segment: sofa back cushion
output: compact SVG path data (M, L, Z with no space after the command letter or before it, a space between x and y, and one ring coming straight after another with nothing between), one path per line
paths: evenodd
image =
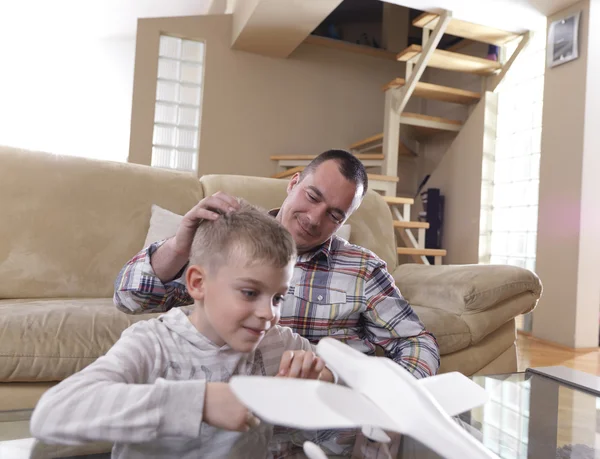
M376 192L369 190L358 210L349 218L348 222L351 226L350 242L370 249L386 262L390 271L394 270L397 264L396 246L391 213L386 203ZM280 207L286 196L287 179L278 179L229 175L207 175L200 178L204 196L209 196L218 191L222 191L235 196L241 197L254 204L269 209Z
M197 179L191 175L131 164L102 161L32 152L4 147L0 147L0 294L0 298L111 297L115 278L122 266L142 248L148 230L152 203L182 215L202 198L202 190Z

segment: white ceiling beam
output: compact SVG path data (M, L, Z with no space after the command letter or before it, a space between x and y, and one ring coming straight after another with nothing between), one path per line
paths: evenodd
M340 4L342 0L246 0L236 2L233 14L232 43L233 48L273 57L283 58L288 57L319 24Z

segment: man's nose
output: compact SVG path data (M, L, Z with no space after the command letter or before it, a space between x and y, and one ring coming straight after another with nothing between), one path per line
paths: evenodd
M321 206L315 206L315 207L311 209L308 213L309 218L309 222L312 226L317 227L319 226L326 212L326 208L325 208Z

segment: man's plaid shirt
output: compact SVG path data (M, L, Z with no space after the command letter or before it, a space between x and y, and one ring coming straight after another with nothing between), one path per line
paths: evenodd
M387 271L385 263L369 250L349 243L337 236L333 237L311 252L300 255L297 260L290 288L282 306L280 325L288 326L315 344L323 337L328 336L340 339L361 352L371 355L375 353L376 346L383 348L387 357L391 358L418 378L434 375L439 368L439 352L435 338L427 332L415 313L396 287L393 278ZM128 313L163 312L175 307L192 304L193 300L186 291L183 268L176 280L163 284L155 275L150 262L150 256L164 241L153 244L143 250L125 265L116 279L114 301L118 308Z

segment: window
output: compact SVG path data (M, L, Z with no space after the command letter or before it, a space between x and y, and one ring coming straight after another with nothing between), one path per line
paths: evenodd
M545 62L546 54L545 29L534 34L529 44L517 58L502 84L498 94L498 103L495 151L491 154L484 154L482 169L482 191L479 263L507 264L535 270L536 255L539 179ZM513 51L519 43L514 43L508 53ZM531 325L526 321L525 328Z
M153 139L152 158L151 166L178 170L196 172L198 160L200 131L205 45L201 42L162 35L160 39Z

